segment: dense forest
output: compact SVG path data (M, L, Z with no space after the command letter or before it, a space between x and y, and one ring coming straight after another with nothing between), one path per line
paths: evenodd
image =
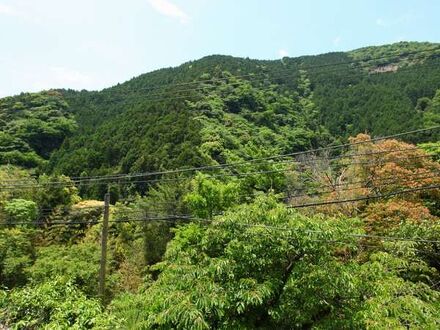
M23 329L283 329L439 329L440 321L440 44L403 42L395 44L321 55L266 61L214 55L181 65L148 73L101 91L52 90L0 98L0 328ZM99 289L104 207L103 196L108 192L110 199L105 291Z

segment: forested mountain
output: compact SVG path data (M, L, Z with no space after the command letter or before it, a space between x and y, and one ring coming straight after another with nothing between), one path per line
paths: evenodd
M30 167L44 166L51 153L60 147L66 137L76 129L76 122L72 114L67 110L68 106L60 93L52 91L33 94L25 94L15 97L4 98L0 100L0 163L5 164L7 163Z
M43 170L76 176L120 172L147 171L153 169L200 165L225 161L220 151L212 148L242 148L235 154L235 158L249 158L257 155L251 150L261 143L270 144L269 148L262 148L268 153L282 153L303 150L363 132L379 136L439 123L437 107L430 106L440 85L440 44L402 42L388 46L368 47L345 53L333 53L272 61L243 59L226 56L211 56L176 67L148 73L99 92L63 90L3 99L0 114L4 122L13 114L15 123L9 122L2 131L2 163L15 163L30 167L46 163L41 161L51 155L50 164ZM24 124L34 127L34 137L26 136ZM12 154L6 151L13 139L17 147ZM42 147L45 136L50 139L50 143ZM264 136L264 141L254 140Z
M295 123L311 128L318 135L299 136L296 143L273 146L276 152L290 152L304 149L329 140L321 135L326 131L336 138L367 132L376 135L384 135L424 126L427 121L436 122L417 105L423 100L432 99L440 85L439 46L435 44L401 43L390 46L366 48L347 53L334 53L296 58L285 58L280 61L262 61L221 56L211 56L170 69L164 69L140 76L122 84L97 93L82 92L78 93L61 91L75 114L80 128L52 158L51 169L79 176L84 169L88 174L115 171L125 172L206 164L203 153L192 146L201 145L207 123L194 118L221 111L227 117L217 118L223 126L229 116L239 115L250 126L265 127L268 133L280 134L276 121L283 121L285 126L299 129L288 113L282 111L277 104L280 95L293 104L284 104L294 111L297 118ZM207 104L220 93L227 94L229 99L215 109ZM374 70L394 64L397 71L378 73ZM75 163L88 164L86 169L73 168ZM207 106L194 108L193 104L204 100ZM262 101L259 94L274 94ZM295 134L292 130L290 139L296 139ZM143 164L136 161L141 155Z
M217 55L148 73L101 91L50 90L0 99L0 328L27 329L440 329L440 162L440 52L440 44L403 42L396 44L274 61L245 59ZM100 274L101 247L106 215L109 219L107 269ZM112 204L103 217L103 195L107 192ZM101 274L107 274L105 290L101 292L98 282ZM395 134L394 138L374 139Z

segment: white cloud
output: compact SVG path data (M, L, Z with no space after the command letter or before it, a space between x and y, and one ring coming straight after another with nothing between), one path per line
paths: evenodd
M338 46L340 43L342 39L341 36L338 36L333 39L333 44L334 46Z
M280 49L278 52L278 54L280 58L287 57L289 55L288 52L284 49Z
M10 16L17 17L21 17L24 15L16 9L14 7L2 4L0 4L0 15Z
M25 11L20 7L15 7L3 4L0 4L0 15L18 18L18 19L28 21L32 23L41 23L41 19L30 10L31 9L28 5L25 9Z
M188 14L183 11L183 10L173 3L167 0L148 0L150 5L158 12L163 15L169 17L179 19L179 21L183 24L185 24L189 22L190 18Z

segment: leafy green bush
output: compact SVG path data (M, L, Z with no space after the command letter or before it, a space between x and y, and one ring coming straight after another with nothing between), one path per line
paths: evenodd
M100 263L100 248L98 244L90 243L83 243L69 246L57 245L52 245L45 247L41 247L37 249L37 257L35 263L26 269L28 277L32 282L42 284L49 280L61 277L80 287L83 291L89 295L97 295L99 267Z
M194 214L199 217L212 219L214 215L237 203L239 199L239 186L236 182L223 183L217 180L209 178L210 177L199 173L192 181L192 191L185 196L183 200L188 203L189 207Z
M39 189L38 193L35 197L38 203L39 207L44 208L53 208L60 205L65 206L69 206L74 204L80 201L80 197L78 195L78 190L70 178L64 175L41 175L38 180L38 184L39 184L45 189Z
M8 216L8 221L13 223L14 222L19 222L32 223L37 218L38 214L38 208L35 202L23 199L13 199L13 200L6 202L4 208Z
M221 217L215 218L210 225L193 223L179 228L174 239L169 244L164 260L152 268L160 272L158 279L137 295L125 296L112 305L114 315L120 315L121 327L156 328L186 328L199 329L222 328L260 328L264 329L283 328L365 328L410 327L435 328L439 326L440 294L418 279L412 281L404 276L406 268L425 269L424 278L433 273L422 260L412 260L411 265L404 255L399 257L383 252L367 255L357 260L361 241L347 233L361 233L361 221L346 219L327 219L320 217L309 218L287 210L270 199L258 198L255 204L241 206ZM126 318L122 316L126 310L132 310Z
M70 281L67 282L59 278L36 285L28 286L8 292L2 292L2 298L0 298L0 319L14 329L91 329L99 323L102 326L103 319L101 317L102 309L100 304L97 300L88 298Z
M33 241L35 234L33 231L20 228L13 228L9 229L3 228L0 231L0 286L12 287L24 284L27 280L25 272L25 268L31 265L35 257L35 250L33 245Z

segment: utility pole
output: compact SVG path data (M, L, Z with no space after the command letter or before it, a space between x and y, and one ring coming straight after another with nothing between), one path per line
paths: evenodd
M111 193L107 192L104 197L104 207L103 224L101 238L101 260L100 264L99 285L99 295L103 301L104 300L105 294L105 280L106 274L107 252L107 244L108 232L109 212L110 198L110 194Z

